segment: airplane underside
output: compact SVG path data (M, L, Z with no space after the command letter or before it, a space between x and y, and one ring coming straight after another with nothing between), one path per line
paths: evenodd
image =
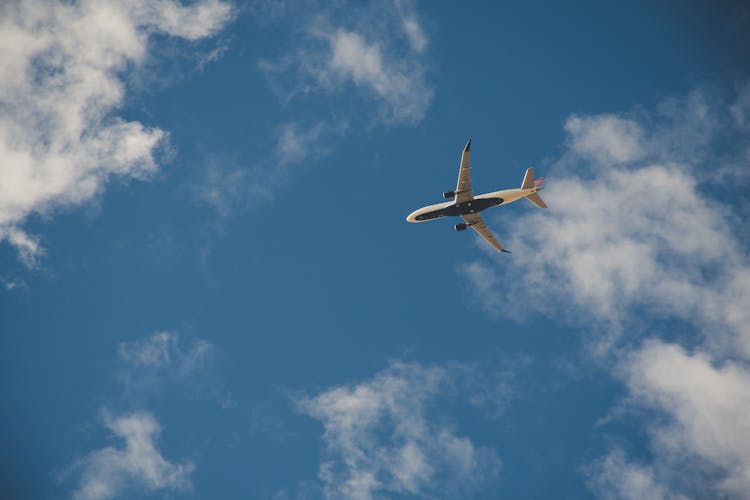
M444 208L416 216L414 220L423 221L449 216L462 216L477 213L489 208L502 204L504 200L501 198L490 198L478 199L476 198L466 202L454 204Z

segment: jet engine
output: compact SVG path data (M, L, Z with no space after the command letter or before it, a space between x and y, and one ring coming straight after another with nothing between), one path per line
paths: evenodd
M444 199L451 199L455 197L455 192L453 191L446 191L448 192L444 192L443 195Z
M454 227L456 231L463 231L467 229L468 227L469 226L465 223L456 223Z

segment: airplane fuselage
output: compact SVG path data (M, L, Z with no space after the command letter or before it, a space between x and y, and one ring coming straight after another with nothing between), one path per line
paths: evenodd
M506 205L519 199L524 198L538 191L540 187L533 187L526 189L508 189L484 194L473 197L473 199L458 203L455 201L449 201L432 205L426 206L415 211L407 217L407 221L415 223L428 221L450 216L461 216L480 212L488 208L502 205Z

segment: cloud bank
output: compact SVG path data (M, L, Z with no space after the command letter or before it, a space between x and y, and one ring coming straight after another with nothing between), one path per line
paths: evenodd
M632 491L635 498L669 498L728 495L746 499L750 488L750 458L746 418L750 396L750 267L746 243L737 236L747 206L730 195L747 189L750 143L745 133L747 112L746 89L731 103L722 102L699 90L681 99L669 99L652 112L570 117L565 124L567 150L549 177L545 199L551 208L546 212L530 210L509 226L509 247L515 251L512 266L505 260L478 260L463 267L467 279L490 296L488 300L477 297L484 309L495 314L511 315L521 303L590 330L591 352L617 367L612 374L626 385L631 405L655 412L662 417L639 423L650 433L653 461L641 464L630 462L625 451L615 448L590 470L590 485L602 497L613 497L612 491Z
M39 241L22 230L23 223L31 214L49 215L56 209L79 205L91 199L103 190L109 177L144 178L157 169L155 153L166 137L165 131L115 115L125 98L125 74L148 58L149 37L158 34L193 41L215 34L231 17L231 6L217 0L206 0L185 5L173 0L144 1L140 0L113 1L47 2L32 0L3 2L0 10L0 138L0 240L6 240L17 249L23 262L32 266L43 252Z

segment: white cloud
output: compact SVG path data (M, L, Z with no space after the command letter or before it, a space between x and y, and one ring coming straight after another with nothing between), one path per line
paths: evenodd
M162 428L150 412L135 412L117 417L104 414L105 426L119 439L124 441L124 445L120 448L109 446L93 451L76 465L82 469L79 485L74 493L74 498L82 500L97 500L117 497L132 488L142 487L150 491L178 491L191 487L190 476L194 469L193 464L188 461L181 463L173 463L163 457L156 444Z
M118 354L121 359L132 363L137 366L154 367L166 367L172 364L173 353L175 350L178 339L176 335L168 332L156 332L151 337L131 342L123 342L118 345Z
M598 151L593 146L579 147L577 138L571 138L572 148L565 157L566 164L578 161L580 173L564 171L549 178L544 197L551 209L543 211L532 208L510 224L508 247L514 250L515 267L503 270L505 280L498 282L494 266L481 261L462 268L473 285L483 290L483 306L511 315L521 301L529 307L545 309L547 304L572 303L578 308L573 314L583 311L612 326L639 316L638 311L643 310L691 321L706 329L706 334L720 328L724 333L711 339L712 347L729 353L738 348L750 356L750 318L744 306L750 296L750 268L728 218L728 208L706 195L692 165L668 161L670 148L676 148L678 143L667 140L663 148L656 150L659 134L647 125L630 122L628 126L609 128L622 132L609 134ZM645 157L626 167L620 165L622 158L637 158L627 152L634 137L653 136ZM576 134L589 138L600 125L600 120L578 118ZM661 129L665 137L675 137L672 130ZM681 157L683 152L678 150L673 156ZM561 312L552 306L555 316Z
M597 497L606 500L671 500L686 499L687 497L673 494L664 488L656 479L653 470L648 466L637 465L627 460L622 450L615 449L588 468L588 473L590 474L589 487L593 490Z
M321 156L326 152L321 140L325 134L329 134L334 131L324 123L320 122L316 123L308 128L304 128L300 123L294 122L289 122L280 127L277 140L276 148L277 162L280 167L285 167L289 165L300 163L313 157ZM342 133L346 126L338 128L337 133Z
M146 1L139 0L121 1L44 2L32 0L3 3L0 9L0 133L0 236L18 248L24 262L31 266L42 252L35 239L25 234L20 227L31 214L49 214L53 209L83 204L100 192L109 177L142 178L156 170L155 152L166 136L164 131L120 118L114 114L123 102L125 91L123 76L132 66L141 64L147 56L150 35L157 33L194 40L213 34L227 21L231 13L230 5L214 0L208 0L185 6L172 0Z
M24 264L29 267L34 267L43 253L43 250L38 239L29 235L17 227L10 226L6 228L0 227L0 241L5 239L16 248L19 257Z
M407 0L396 0L395 4L397 13L401 20L403 29L409 41L412 50L418 53L423 52L430 43L416 15L415 2Z
M459 435L449 426L437 423L431 417L432 403L438 395L445 393L450 376L446 369L435 367L427 368L414 363L395 362L371 379L355 385L334 388L313 397L297 401L303 412L321 421L325 429L326 459L321 465L319 475L324 484L325 495L329 498L355 498L368 499L387 493L423 496L466 494L486 480L497 475L501 463L493 451L478 447L467 438Z
M571 116L566 122L564 127L570 138L570 149L579 156L590 157L594 161L606 163L621 163L636 160L643 155L642 133L640 128L635 122L612 115L600 115L598 116Z
M642 489L635 497L745 495L749 488L750 455L744 415L750 410L750 378L746 367L750 359L750 270L746 248L732 224L743 204L727 198L717 200L710 196L722 183L712 173L717 157L748 170L749 162L741 155L750 141L738 133L737 104L732 108L696 91L683 100L669 99L655 113L626 117L611 115L572 118L565 122L569 148L551 176L544 197L551 209L542 211L529 207L529 211L510 224L508 247L514 250L512 266L507 260L481 261L461 267L468 280L483 294L477 298L487 311L511 315L536 309L596 331L593 351L604 362L618 367L614 374L628 386L631 405L656 411L663 417L641 422L651 435L652 462L642 466L628 462L617 449L603 459L590 483L597 493Z
M412 61L401 61L389 53L385 53L380 40L368 41L362 33L340 29L327 38L330 45L330 54L324 66L317 68L316 76L320 84L331 84L336 85L350 80L357 86L367 89L379 98L385 106L384 118L389 121L413 123L421 121L432 98L433 91L428 88L424 80L422 67Z
M186 6L176 0L163 0L158 2L142 1L136 2L136 19L139 24L152 27L157 31L164 32L170 35L191 40L195 40L213 35L219 29L228 21L232 13L232 9L229 3L219 0L203 0Z
M13 278L7 277L0 275L0 283L6 290L23 289L28 288L28 285L22 279L18 278Z
M293 167L304 168L306 164L322 158L330 152L332 141L344 134L348 126L346 121L333 122L319 121L309 124L296 121L291 121L278 126L275 132L275 146L265 158L259 158L250 168L219 168L216 161L209 162L205 177L192 188L199 201L212 207L222 216L228 216L238 209L244 209L274 200L276 189L287 181Z
M428 40L421 27L415 19L403 19L403 26L411 44L413 50L417 52L423 52L426 48L428 44Z
M255 169L226 167L227 161L221 162L224 166L220 167L217 161L212 159L207 162L207 166L203 178L190 188L198 201L211 207L221 216L228 216L238 209L243 209L274 200L276 181L272 174L269 178L263 166L275 171L281 166L277 165L272 167L261 163Z
M179 343L179 335L171 332L156 332L149 337L131 342L123 342L118 345L118 354L120 359L135 367L142 368L151 368L174 369L177 373L186 375L190 374L205 365L206 361L213 351L213 346L205 340L198 340L190 349L184 350Z
M691 173L678 165L648 164L624 170L603 167L587 178L573 176L551 179L543 197L551 208L543 213L529 205L529 212L510 225L508 245L514 252L514 266L500 271L489 263L481 261L465 265L462 269L483 308L491 312L517 316L531 307L559 316L595 318L598 323L609 328L609 334L599 338L605 350L625 327L642 320L642 312L691 321L701 327L702 334L714 349L727 353L738 349L750 356L750 313L746 305L750 296L750 271L725 215L725 209L703 195ZM558 304L572 304L576 308L560 308ZM719 335L712 335L718 328L723 332Z
M718 489L735 498L750 498L750 421L747 417L750 413L750 371L746 363L727 361L717 365L704 351L691 355L675 344L653 341L645 344L625 365L625 378L632 395L638 403L665 411L671 418L670 423L654 428L658 451L672 462L678 462L685 457L697 457L717 467L720 472L716 479Z
M119 368L116 375L122 385L123 397L127 400L138 403L146 400L170 384L180 384L201 395L206 395L215 400L224 408L233 405L230 395L215 379L214 363L217 352L213 344L205 340L198 340L188 344L181 342L179 334L171 332L156 332L150 336L129 342L123 342L118 345Z
M433 96L432 86L427 82L425 54L429 41L421 25L413 1L394 0L359 5L310 2L254 2L249 9L263 29L288 30L286 52L274 58L260 59L259 64L274 92L286 107L293 108L295 115L273 129L274 148L264 157L258 158L249 165L238 166L236 161L211 162L204 179L191 188L199 201L212 207L222 216L273 200L277 189L287 181L295 167L315 163L334 149L335 143L354 126L413 124L423 119ZM328 111L312 120L299 120L299 110L308 100Z
M621 364L622 376L630 392L630 403L663 413L667 418L657 418L649 427L655 457L651 465L636 465L628 461L623 450L615 449L588 469L591 489L602 498L680 498L711 497L750 498L750 423L746 417L750 411L750 372L745 362L727 361L718 364L705 352L690 354L676 344L652 340L629 354Z
M124 441L123 447L108 446L91 452L84 458L76 462L64 476L74 473L78 476L78 486L74 494L77 499L104 499L118 497L135 488L144 488L150 491L174 492L191 488L190 475L196 468L192 462L175 463L168 461L156 447L162 427L149 411L133 411L114 416L105 409L102 414L105 425L117 438ZM201 339L184 347L176 333L157 332L148 337L118 344L118 366L117 377L122 387L112 392L109 404L139 409L156 394L162 399L170 395L161 389L167 384L179 384L181 390L188 389L207 393L225 407L233 403L215 381L210 369L215 348L208 342Z
M422 55L429 42L420 24L412 3L399 1L387 6L377 3L375 7L349 7L342 12L332 8L311 14L302 9L301 14L304 18L300 45L274 62L262 61L259 65L268 77L275 91L287 101L298 96L314 93L337 97L335 107L348 114L349 101L341 96L349 83L360 90L363 97L376 103L376 118L383 123L416 123L422 120L432 99L433 90L426 80L426 65Z

